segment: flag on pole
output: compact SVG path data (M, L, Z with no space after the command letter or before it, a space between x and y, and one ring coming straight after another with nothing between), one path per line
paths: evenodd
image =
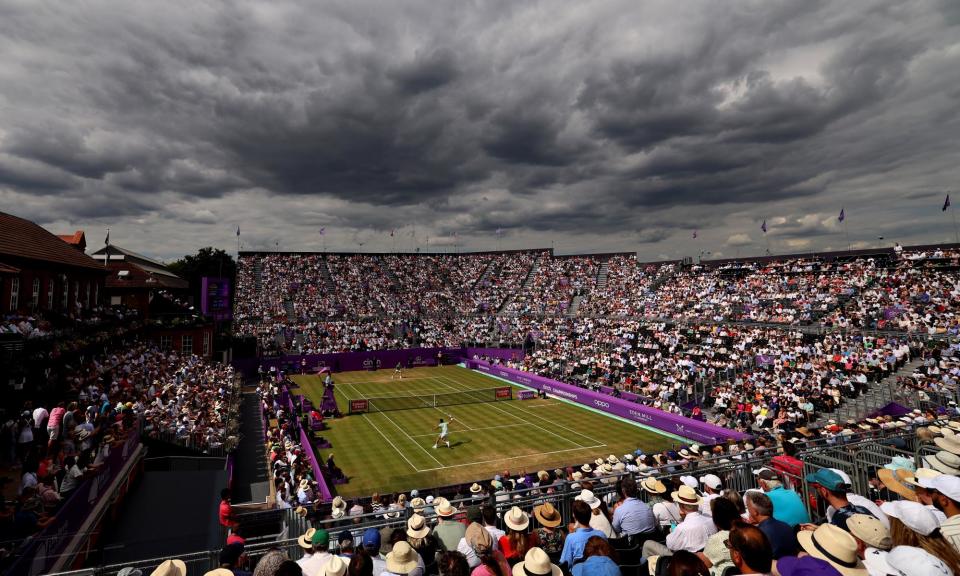
M497 228L496 233L498 236L502 234L503 231L502 228Z
M942 208L942 211L946 211L950 206L950 198L949 194L947 194Z
M236 236L239 237L240 235L240 228L238 225L236 232Z
M838 221L842 223L845 219L845 211L843 207L838 217Z
M395 229L391 229L390 234L391 237L394 237L395 233Z
M110 241L110 231L108 227L105 239L105 245L109 245Z
M692 234L692 238L695 239L696 239L698 235L698 231L696 230L694 230Z
M325 233L325 227L321 227L319 230L319 235L323 236Z
M767 229L766 220L764 220L761 227L762 232L765 234L767 233Z

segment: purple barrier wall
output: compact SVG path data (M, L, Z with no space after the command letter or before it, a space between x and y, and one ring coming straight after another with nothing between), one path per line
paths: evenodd
M442 352L446 356L463 357L464 348L421 348L308 355L291 355L274 358L234 360L233 366L248 375L255 374L260 364L266 372L272 367L294 374L299 373L302 359L306 358L306 369L313 372L318 366L328 366L333 372L364 370L369 369L376 365L379 369L392 369L399 362L405 367L412 366L435 366L438 352Z
M534 388L567 400L664 431L664 432L692 440L702 444L714 444L723 443L730 439L739 440L749 438L748 435L711 424L668 413L660 410L556 381L530 373L499 366L492 366L484 361L469 360L466 366L528 387Z
M474 356L497 358L503 361L521 361L524 357L524 353L523 349L517 348L512 349L508 348L465 348L465 357L473 360Z
M305 452L315 479L318 484L323 502L330 502L333 498L322 472L314 449L309 437L301 426L300 433L300 439L301 445L308 449Z
M57 512L56 520L26 543L20 553L20 558L11 566L6 574L22 576L49 573L52 568L92 511L121 470L125 463L140 442L140 435L132 432L123 445L112 449L100 473L81 484Z

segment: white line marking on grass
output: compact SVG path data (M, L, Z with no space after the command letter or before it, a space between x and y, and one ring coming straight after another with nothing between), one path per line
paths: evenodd
M545 432L569 443L573 443L581 448L585 448L583 445L575 441L555 433L535 423L527 421L526 423L536 427ZM496 405L496 402L482 403L491 407L511 417L520 422L524 422L518 415L510 413ZM448 385L453 391L458 389ZM460 392L467 391L461 389ZM597 440L591 440L595 442Z
M364 419L393 447L394 451L400 455L416 472L420 472L424 471L414 465L406 456L372 421L368 418L367 414L363 414Z
M490 430L497 429L510 428L530 425L527 423L518 423L516 424L500 425L485 427L475 428L471 428L467 430L472 431ZM415 438L420 437L435 437L439 435L436 433L431 433L425 434L411 435Z
M524 458L532 458L542 456L567 452L585 450L605 447L606 444L593 446L581 446L577 448L573 448L560 450L515 456L475 462L465 463L446 466L442 468L435 468L420 470L420 472L434 471L442 469L446 469L478 465L517 459Z
M390 417L386 412L380 412L380 414L387 418L390 422L427 455L443 468L446 467L437 459L425 448L422 446Z
M568 431L580 437L603 446L607 446L608 445L599 440L586 435L548 419L528 411L510 402L511 407L519 411L541 420L551 425L553 425ZM578 441L573 443L575 443L579 445ZM498 409L503 410L497 406Z

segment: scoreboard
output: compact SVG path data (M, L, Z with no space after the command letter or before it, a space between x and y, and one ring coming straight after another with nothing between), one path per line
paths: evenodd
M209 316L218 321L226 321L232 319L232 294L230 282L229 278L209 277L202 277L201 290L201 312L205 315Z

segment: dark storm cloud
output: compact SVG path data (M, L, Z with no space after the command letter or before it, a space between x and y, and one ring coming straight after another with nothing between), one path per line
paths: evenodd
M781 239L836 235L824 221L842 205L864 222L868 211L917 211L924 191L946 189L960 177L956 163L960 100L957 4L946 0L822 2L600 2L583 5L559 2L466 4L342 2L308 5L292 1L266 4L173 3L61 5L26 3L0 5L0 122L0 202L46 216L40 221L98 225L125 219L143 246L165 242L220 242L218 235L242 223L252 242L316 245L319 225L331 228L327 240L353 247L355 234L369 235L366 246L384 242L385 231L405 227L486 247L496 228L540 246L555 236L624 238L655 255L689 247L689 227L702 228L702 238L741 238L765 218L782 218ZM933 222L925 229L941 231L939 214L909 217Z

